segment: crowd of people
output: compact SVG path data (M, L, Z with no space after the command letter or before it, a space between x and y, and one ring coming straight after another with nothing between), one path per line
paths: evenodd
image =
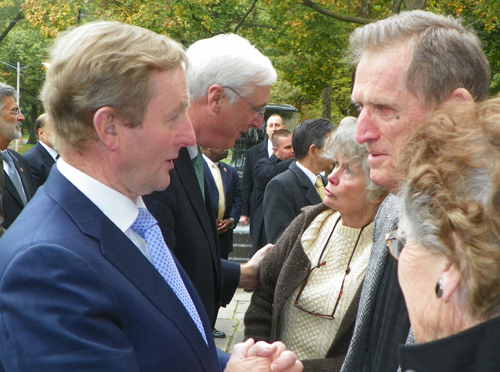
M237 171L224 160L240 135L263 124L270 91L278 76L270 60L243 38L236 35L220 35L196 42L186 50L176 41L142 28L115 22L90 22L59 35L50 52L51 63L41 95L46 112L35 122L39 143L23 156L7 148L20 135L23 118L14 88L0 83L0 148L3 160L0 247L0 371L290 371L338 371L342 372L391 371L498 371L500 364L496 343L500 336L500 98L488 98L490 67L476 35L455 19L423 11L410 11L357 28L350 36L349 58L355 71L351 102L359 108L359 115L334 123L325 119L306 119L290 132L280 114L267 116L265 140L247 152L241 183ZM237 287L255 291L245 317L245 339L228 354L216 348L213 338L225 336L214 328L219 307L229 304ZM250 225L253 255L244 265L228 260L233 244L233 230L237 224Z

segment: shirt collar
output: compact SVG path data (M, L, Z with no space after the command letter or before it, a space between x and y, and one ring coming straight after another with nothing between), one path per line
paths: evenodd
M296 165L301 169L310 180L311 181L313 185L315 185L317 177L318 176L305 167L298 161L296 161Z
M87 197L121 230L124 232L133 224L138 215L138 208L146 208L141 196L136 199L135 203L124 195L100 182L70 165L60 158L56 164L59 171L64 176Z
M44 143L45 142L39 141L40 145L49 153L54 160L56 160L56 157L58 154L59 153L52 148Z

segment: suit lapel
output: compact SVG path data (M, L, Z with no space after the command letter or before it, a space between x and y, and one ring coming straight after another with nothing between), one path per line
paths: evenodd
M46 149L38 142L36 146L37 146L37 150L41 156L44 160L44 161L49 167L56 163L54 159Z
M28 166L24 167L20 162L18 157L22 155L20 155L8 149L8 150L14 162L16 168L20 176L22 185L28 202L32 197L33 192L33 188L30 170ZM16 189L16 194L18 194L17 191ZM20 196L19 199L20 201Z
M303 187L307 190L305 195L310 204L314 205L322 202L321 198L315 188L311 181L305 173L294 163L292 163L289 168L295 173L299 180L302 187Z
M7 173L6 173L4 169L4 190L10 193L12 196L20 206L24 206L24 204L22 201L18 192Z
M222 182L224 188L225 194L227 194L228 180L228 172L225 164L220 162L218 164L219 171L220 170Z
M163 278L147 259L122 231L107 218L102 212L55 168L46 182L45 190L72 218L84 234L92 237L100 242L102 255L126 277L152 303L174 324L178 326L178 330L182 333L204 364L213 359L210 350L214 348L211 344L211 329L204 309L191 283L174 257L176 264L204 324L205 332L209 341L210 349L206 345L197 328L183 305Z
M206 204L203 199L189 153L187 148L182 148L179 153L179 157L174 162L175 166L174 170L178 172L179 179L186 192L188 198L192 208L194 210L208 242L209 242L212 260L217 272L216 274L217 278L220 278L219 269L220 256L217 250L214 234L211 229L215 222L211 220L207 209L208 199ZM200 208L201 205L205 205L205 208ZM206 197L210 194L206 192Z

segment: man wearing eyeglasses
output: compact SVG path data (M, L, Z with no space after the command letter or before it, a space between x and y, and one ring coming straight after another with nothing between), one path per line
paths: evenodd
M247 263L242 265L220 259L220 251L215 222L215 215L206 185L199 147L233 149L234 142L251 128L260 128L263 122L265 107L268 102L271 84L275 82L277 75L270 61L246 40L236 35L220 35L215 37L198 41L188 49L189 65L186 74L190 100L189 114L196 137L196 145L181 150L178 159L174 160L175 167L171 172L171 183L167 190L153 193L144 198L148 208L158 221L165 240L189 276L201 298L213 327L215 323L219 307L229 303L237 287L256 288L260 263L266 249Z
M3 193L2 204L5 215L4 214L3 228L7 229L14 221L34 194L34 189L32 177L28 163L23 156L12 150L8 149L10 142L21 137L22 134L21 129L22 123L25 119L17 103L17 94L14 88L5 84L0 83L0 97L2 104L2 110L0 120L0 149L2 154L3 162L4 191Z

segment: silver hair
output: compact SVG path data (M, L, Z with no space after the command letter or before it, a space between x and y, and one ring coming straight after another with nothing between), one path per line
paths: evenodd
M17 94L16 90L12 87L6 84L2 83L0 83L0 109L3 109L3 101L4 97L13 97L17 102Z
M355 140L357 120L356 121L348 120L334 132L327 140L323 150L323 157L334 160L338 157L344 157L354 164L362 167L364 173L367 186L367 200L372 202L388 194L386 189L373 183L370 178L370 167L368 161L368 153L364 144L360 144Z
M386 49L407 42L412 51L412 57L406 69L406 83L408 90L412 92L428 107L435 107L448 99L453 91L458 88L466 88L475 100L482 100L487 98L491 74L488 61L481 47L481 42L473 31L462 26L459 20L425 11L416 10L401 13L357 29L350 35L350 57L352 65L357 65L364 54L375 54Z
M229 87L236 89L243 97L252 93L251 83L261 86L273 85L277 78L277 74L270 60L259 52L249 41L235 34L225 34L198 41L189 47L187 51L190 67L187 71L186 75L188 88L191 100L197 101L206 96L210 86L216 84ZM231 104L239 97L229 89L225 91Z

